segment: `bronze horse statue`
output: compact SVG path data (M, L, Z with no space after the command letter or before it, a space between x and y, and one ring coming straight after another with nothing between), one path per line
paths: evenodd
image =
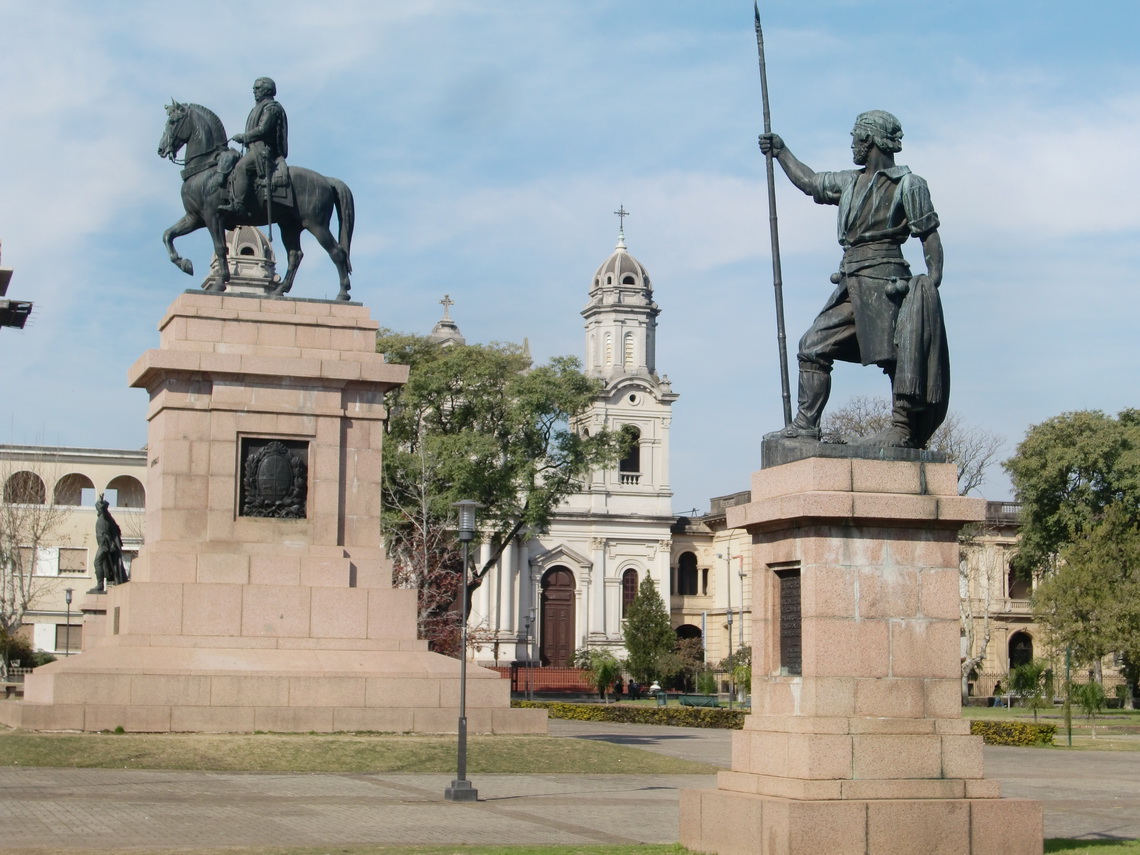
M178 152L186 146L181 194L186 214L165 232L163 238L172 262L188 275L193 273L193 264L178 254L173 245L174 239L205 227L210 234L218 262L218 275L206 290L224 291L230 278L225 231L241 225L263 226L270 218L278 225L287 254L287 270L284 278L270 296L282 296L290 291L303 255L299 245L302 230L308 230L329 254L339 274L340 291L335 299L345 301L349 299L351 265L349 255L355 216L352 192L344 182L301 167L289 167L294 201L292 205L283 205L274 200L268 213L263 208L257 215L250 217L219 213L218 206L229 200L228 177L218 167L220 159L238 156L228 145L228 138L222 122L212 111L199 105L173 102L165 108L168 116L158 150L159 156L175 161ZM339 238L335 238L328 227L335 207L340 227Z

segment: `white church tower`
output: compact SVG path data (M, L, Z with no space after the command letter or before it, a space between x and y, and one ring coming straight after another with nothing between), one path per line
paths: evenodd
M586 500L590 511L658 516L670 516L672 493L669 480L669 432L672 403L677 399L666 376L657 375L655 353L657 318L661 310L654 301L651 280L643 265L628 252L622 227L614 252L598 267L590 286L588 303L582 314L586 321L586 343L585 374L603 380L604 391L591 410L584 427L592 431L602 427L627 432L634 440L629 452L616 470L597 472L588 492L576 498Z
M493 584L482 585L473 607L473 625L483 626L490 643L475 654L481 665L511 660L556 666L570 665L575 649L600 646L624 657L622 620L643 578L652 577L664 602L669 603L672 511L669 475L669 434L672 403L677 399L666 377L657 375L655 348L658 313L648 272L626 249L623 228L615 248L591 278L584 311L586 338L585 373L603 382L597 398L575 427L592 433L604 428L629 433L633 444L619 465L592 473L583 490L567 499L554 515L548 532L522 540L505 553Z

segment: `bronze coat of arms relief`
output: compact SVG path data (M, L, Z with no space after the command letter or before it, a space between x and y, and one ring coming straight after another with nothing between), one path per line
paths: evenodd
M240 494L240 515L247 517L266 517L282 519L302 519L306 518L308 443L304 441L257 438L243 438L242 443L242 476Z

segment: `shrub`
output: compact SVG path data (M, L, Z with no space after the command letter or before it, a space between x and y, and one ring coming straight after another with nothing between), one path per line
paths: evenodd
M1051 745L1057 730L1055 725L1012 721L976 720L971 722L971 734L982 736L985 744L994 745L1024 746Z
M512 700L512 707L546 709L551 718L587 721L597 721L727 729L742 729L745 711L711 708L627 706L621 705L580 704L562 702Z

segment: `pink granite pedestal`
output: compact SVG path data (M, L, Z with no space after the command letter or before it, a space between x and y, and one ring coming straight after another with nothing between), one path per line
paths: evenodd
M81 602L86 621L84 652L40 668L27 677L24 702L0 705L0 723L40 730L214 731L382 731L453 732L457 729L460 662L430 652L416 634L416 591L391 587L391 568L380 547L380 484L385 392L407 380L407 366L389 365L375 350L377 325L363 306L334 302L188 293L177 298L160 324L160 348L145 353L130 370L130 383L149 392L146 544L132 566L132 581ZM307 494L304 518L280 519L242 515L243 442L285 441L307 454ZM509 683L493 671L467 667L467 728L472 732L546 733L545 711L510 709Z
M753 475L752 503L729 509L729 525L750 531L755 554L752 712L733 739L732 771L720 773L716 790L681 793L681 843L697 852L778 855L911 855L1040 855L1043 845L1042 810L1038 802L1000 798L998 782L984 779L981 737L972 736L960 710L959 580L957 532L963 524L983 517L984 501L957 496L956 468L951 464L813 458L763 470Z

